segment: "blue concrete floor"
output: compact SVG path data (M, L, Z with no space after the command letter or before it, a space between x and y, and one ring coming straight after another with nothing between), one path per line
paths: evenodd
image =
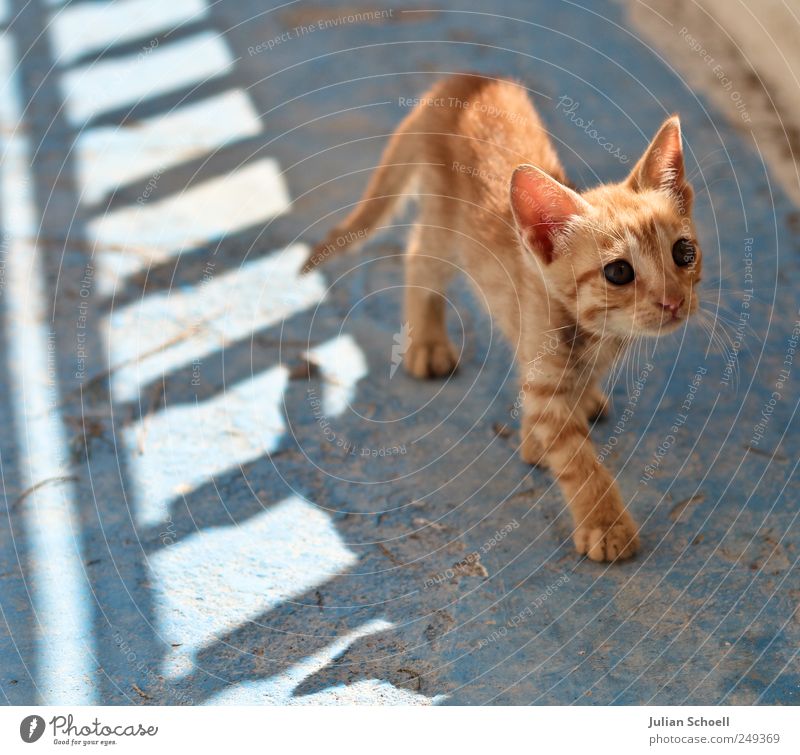
M18 190L0 193L5 268L15 243L38 265L4 277L0 381L4 523L0 530L0 689L6 703L452 703L564 704L797 703L800 698L799 646L797 365L791 363L800 274L797 211L774 183L747 133L730 125L627 28L621 4L513 1L471 4L468 13L449 0L411 12L381 1L366 7L297 3L269 11L258 1L175 2L171 19L143 11L146 0L118 2L130 15L102 15L103 3L13 2L4 20L10 56L0 61L24 111L24 131L4 123L4 169ZM451 331L464 353L460 371L446 382L418 383L391 367L399 328L405 218L357 257L340 260L307 279L296 275L303 253L358 196L404 106L443 73L471 69L517 77L529 86L574 181L582 186L623 177L667 113L680 112L705 257L705 307L738 345L722 347L698 324L637 352L612 375L613 413L592 431L643 529L641 555L615 567L580 560L571 549L569 520L550 476L519 461L510 411L517 391L508 350L462 282L452 289ZM575 119L582 116L631 163L605 149ZM19 192L31 207L32 228L15 219ZM301 377L306 350L322 369ZM580 104L570 116L558 104L565 97ZM378 9L382 17L347 18Z

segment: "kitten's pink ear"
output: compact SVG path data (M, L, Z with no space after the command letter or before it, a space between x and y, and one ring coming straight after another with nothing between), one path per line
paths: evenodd
M686 180L680 123L678 116L674 114L664 122L648 147L645 153L633 169L628 179L628 184L634 191L649 190L661 190L670 192L679 200L688 212L692 197L692 191Z
M585 213L589 208L588 203L578 194L535 166L529 165L521 165L514 171L511 182L510 197L512 210L522 239L528 249L542 258L544 262L549 264L553 258L555 238L573 216Z

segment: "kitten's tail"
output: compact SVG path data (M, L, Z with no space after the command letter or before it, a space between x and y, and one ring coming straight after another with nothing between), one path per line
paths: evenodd
M355 251L382 223L387 221L398 208L402 200L407 198L409 185L420 164L421 154L421 141L426 137L419 126L423 115L422 108L418 106L403 120L392 136L382 155L380 163L373 173L362 197L343 222L334 227L323 241L313 248L301 271L306 274L328 259L346 251Z

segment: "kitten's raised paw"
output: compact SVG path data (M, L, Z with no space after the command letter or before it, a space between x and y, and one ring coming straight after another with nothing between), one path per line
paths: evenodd
M454 346L448 340L442 341L411 343L404 355L404 364L407 371L416 378L433 378L447 376L455 370L458 362L458 355Z
M636 526L630 516L609 526L584 525L577 528L573 537L576 549L579 553L587 555L590 559L600 562L622 560L632 557L639 550L639 539Z

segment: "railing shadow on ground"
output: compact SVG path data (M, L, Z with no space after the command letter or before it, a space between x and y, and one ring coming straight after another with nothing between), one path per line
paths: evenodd
M414 383L401 374L389 379L388 363L396 323L401 322L398 259L336 263L327 274L331 280L356 265L322 302L203 353L199 373L192 361L168 364L166 373L142 379L135 399L115 400L104 323L112 309L133 308L151 296L200 286L205 264L213 257L217 279L254 259L277 256L305 230L304 218L324 215L308 199L286 217L207 241L127 279L113 300L80 292L93 251L86 224L99 205L74 215L81 193L70 142L75 130L63 119L56 74L41 76L53 63L43 5L18 3L19 18L12 31L18 49L28 51L20 62L31 142L41 146L32 167L41 226L41 252L51 305L61 418L72 439L70 466L83 548L80 558L92 594L90 640L95 675L85 680L101 703L320 700L317 695L377 681L368 694L391 696L392 689L435 699L449 693L451 701L573 701L595 685L595 700L612 700L643 669L655 668L624 701L663 695L673 669L686 663L715 676L707 688L715 696L740 683L749 702L788 656L793 629L780 636L774 662L763 654L775 638L732 615L725 627L733 637L750 632L735 659L703 651L717 621L750 586L766 607L775 581L753 585L750 565L734 561L749 547L743 535L694 583L695 570L715 554L683 555L683 539L660 540L676 523L649 501L639 511L650 518L644 537L645 552L658 554L636 565L636 576L577 561L569 544L569 527L547 475L527 469L514 456L515 439L498 436L491 426L507 422L515 388L506 347L489 338L489 325L459 288L454 296L464 317L468 357L461 372L440 393L441 385ZM174 408L203 406L249 380L298 359L310 338L312 346L335 341L353 302L361 308L344 329L366 359L366 375L354 382L347 409L328 419L337 437L360 451L354 456L326 437L308 391L323 399L335 382L328 376L288 380L278 405L281 431L269 451L166 495L161 520L138 522L142 480L124 432L152 425ZM204 537L244 532L266 514L301 513L274 520L298 526L288 539L263 539L263 558L251 554L255 538L246 541L248 562L215 547L213 558L230 558L247 591L270 588L270 595L246 602L233 582L229 601L202 592L219 564L204 559ZM31 703L40 674L33 639L37 628L23 574L4 590L3 613L18 661L9 670L18 684L3 687L8 701ZM230 144L210 161L198 158L164 172L154 200L181 193L189 179L211 178L248 159L272 133ZM242 83L239 69L199 88L189 87L96 117L89 126L110 125L158 114ZM178 613L213 597L220 614L185 656L183 637L170 636ZM75 379L77 328L84 300L88 308L84 338L87 379ZM115 211L135 203L147 184L140 180L119 188L106 207ZM330 569L309 587L301 576L315 572L315 543L331 548ZM33 557L16 528L3 533L3 547L17 548L24 571ZM306 155L300 140L270 145L290 165ZM464 557L481 549L512 521L519 525L481 555L486 574ZM638 610L654 593L667 595L658 624ZM14 454L2 454L5 490L18 488ZM741 516L746 530L756 532L768 505L762 490L755 514ZM271 558L300 586L268 584ZM290 177L296 197L315 186L317 174ZM533 602L567 575L555 599L526 614ZM697 448L691 466L695 472L721 464ZM359 453L405 444L408 453L377 458ZM352 150L330 158L366 167L370 160ZM141 455L174 453L145 436ZM197 427L189 426L176 443L204 444ZM740 518L726 513L713 532L720 539ZM702 345L681 353L684 366L702 361ZM7 391L0 411L14 424L14 397ZM680 678L674 700L691 693L693 681ZM737 222L724 229L726 243L739 243ZM665 398L679 404L686 386L675 384ZM646 447L648 454L669 424L663 419ZM658 653L680 630L682 639L663 659ZM785 331L769 338L773 357L781 350ZM224 449L205 445L210 470ZM270 607L243 615L235 601ZM715 494L724 488L724 467L709 484ZM752 323L763 334L768 315L764 308ZM638 645L649 632L658 636L658 648ZM652 380L668 379L672 365L661 365ZM710 417L713 403L707 395L696 404ZM304 550L303 515L310 527L311 547ZM745 495L733 489L728 497L744 509ZM789 559L775 580L787 578L795 566ZM612 642L618 625L628 632L623 643ZM408 422L396 419L429 404ZM247 685L258 683L260 692L247 698ZM436 460L464 436L449 456ZM216 29L212 20L195 29ZM274 542L285 552L268 552Z

